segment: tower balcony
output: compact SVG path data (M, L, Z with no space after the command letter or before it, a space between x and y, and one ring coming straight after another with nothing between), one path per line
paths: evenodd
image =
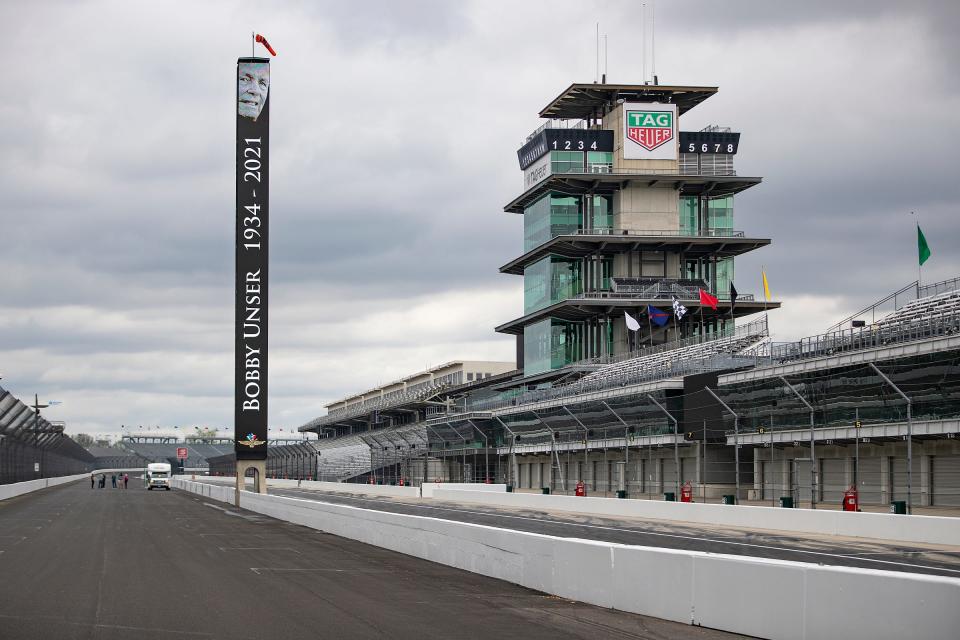
M677 168L663 169L652 168L634 169L612 167L608 165L596 165L588 168L576 167L549 173L504 207L505 212L522 214L525 209L548 193L560 193L568 195L592 194L597 195L609 195L633 185L650 187L661 186L673 188L682 196L686 195L710 197L733 195L761 183L763 178L739 176L732 170L693 167L682 165Z
M583 258L600 252L606 255L642 249L649 251L664 251L672 253L681 253L690 258L712 256L719 259L737 256L770 244L770 239L747 237L744 231L721 228L692 231L680 230L632 230L607 228L593 229L558 229L558 234L512 261L500 267L501 273L522 275L525 267L549 255L571 258Z

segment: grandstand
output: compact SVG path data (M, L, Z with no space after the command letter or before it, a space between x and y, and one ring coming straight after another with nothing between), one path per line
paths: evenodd
M229 438L220 438L212 437L208 438L188 437L182 439L174 437L150 436L123 436L120 445L144 462L168 462L175 466L181 465L177 455L178 448L186 448L188 456L182 465L187 468L205 468L209 466L208 459L232 453L233 449L233 440Z
M94 461L93 456L71 438L64 433L65 424L61 422L50 422L41 415L38 409L19 400L8 391L0 387L0 485L47 477L52 477L83 473L91 469Z

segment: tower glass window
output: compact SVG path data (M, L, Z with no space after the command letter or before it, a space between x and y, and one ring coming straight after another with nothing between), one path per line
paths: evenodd
M584 166L584 153L581 151L551 151L551 173L579 173L583 172Z
M552 318L548 318L524 327L524 375L541 373L564 366L581 359L583 336L583 324L575 322L568 322Z
M582 227L582 215L580 209L579 198L551 194L542 198L524 210L524 250L527 251L541 244L558 235L576 233L578 229Z
M560 301L574 296L582 292L581 261L554 256L550 256L534 263L524 269L524 313L530 313Z

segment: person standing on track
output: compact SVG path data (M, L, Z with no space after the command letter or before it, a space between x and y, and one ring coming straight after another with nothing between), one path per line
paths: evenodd
M116 489L117 487L117 482L116 473L111 474L112 488Z
M123 478L123 489L127 489L128 487L129 475L126 473L124 473Z
M91 483L91 489L94 489L95 487L95 475L91 473L90 477Z

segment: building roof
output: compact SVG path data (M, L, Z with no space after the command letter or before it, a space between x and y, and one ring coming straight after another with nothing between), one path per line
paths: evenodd
M719 87L674 86L639 84L615 84L573 83L539 112L540 117L552 119L580 119L596 115L604 105L612 104L621 99L628 101L672 103L677 104L679 114L685 113L717 92Z

